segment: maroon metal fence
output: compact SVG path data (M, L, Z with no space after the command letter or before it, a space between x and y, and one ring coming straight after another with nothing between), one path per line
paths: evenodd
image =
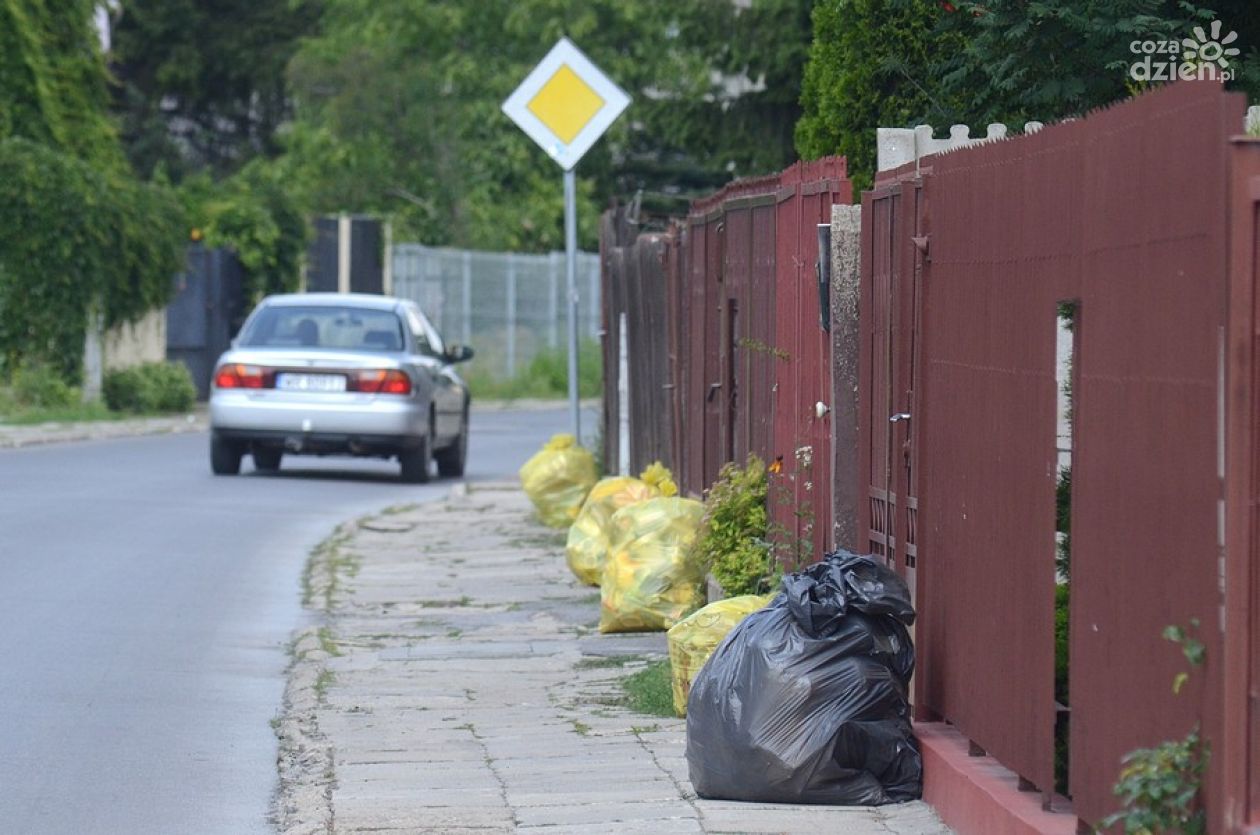
M601 222L601 241L603 317L603 428L605 464L612 473L620 468L618 439L621 323L625 322L629 400L629 470L635 474L656 460L675 467L676 447L674 443L675 399L673 395L677 330L672 326L666 297L667 277L678 262L677 236L669 233L639 234L622 209L606 213Z
M1220 764L1220 779L1224 824L1232 832L1260 826L1260 713L1254 703L1260 689L1260 514L1260 348L1260 138L1237 138L1231 151L1230 240L1230 317L1224 360L1226 365L1225 430L1226 527L1224 576L1225 622L1223 669L1223 723L1215 756Z
M814 271L818 255L815 225L829 222L831 205L851 198L842 159L830 158L796 165L777 176L740 181L693 205L683 233L683 248L689 257L684 286L671 295L682 303L677 318L690 323L689 339L680 346L679 365L687 369L678 436L691 444L683 459L682 484L697 494L712 484L726 461L742 462L751 451L769 463L780 462L771 503L772 516L787 541L799 541L806 553L819 554L830 542L830 417L816 413L816 403L830 401L829 346L819 320L818 292Z
M860 486L867 500L858 523L868 542L914 582L920 612L915 703L919 718L943 718L1049 798L1055 783L1055 690L1056 333L1059 305L1075 304L1072 426L1069 785L1075 813L1091 825L1118 806L1112 792L1125 752L1186 734L1197 722L1220 752L1223 711L1222 574L1224 345L1227 307L1227 138L1241 126L1242 100L1209 84L1178 84L1037 134L942 156L881 178L864 200ZM1166 625L1194 622L1209 659L1174 697L1172 679L1186 666L1178 647L1160 637ZM1207 794L1215 832L1226 808L1226 767L1214 758ZM1235 506L1255 508L1254 462L1246 461L1250 484L1236 487Z
M818 415L816 404L830 401L829 343L819 321L816 224L829 222L831 205L851 198L842 159L832 158L796 165L779 175L739 181L696 203L684 222L667 234L637 237L612 213L605 216L602 244L605 268L605 370L614 369L605 386L606 456L615 456L617 321L626 311L632 357L646 346L668 346L667 360L631 368L631 461L636 467L653 456L672 461L682 490L699 495L714 482L723 463L743 460L752 451L768 462L783 459L773 512L790 537L806 538L814 555L830 543L830 427L828 415ZM668 427L653 420L668 415ZM662 390L668 402L658 406Z

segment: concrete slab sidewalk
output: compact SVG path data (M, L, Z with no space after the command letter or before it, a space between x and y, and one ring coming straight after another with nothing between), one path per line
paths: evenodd
M638 715L623 707L620 679L665 652L664 635L598 635L598 591L578 585L564 565L561 535L532 522L528 502L514 485L481 485L441 503L398 509L342 526L312 558L304 590L319 623L297 635L283 715L278 718L281 787L274 812L280 832L539 833L944 833L949 831L923 802L876 808L805 807L697 800L686 777L684 721Z

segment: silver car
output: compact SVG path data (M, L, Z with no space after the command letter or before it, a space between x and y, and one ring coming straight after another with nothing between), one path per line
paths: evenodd
M471 347L447 347L419 307L409 301L374 295L313 293L268 296L246 320L232 347L217 362L210 399L211 469L218 475L238 474L243 455L249 452L258 471L277 471L285 454L397 457L404 482L428 482L435 462L442 476L462 476L467 456L470 393L453 366L472 357Z

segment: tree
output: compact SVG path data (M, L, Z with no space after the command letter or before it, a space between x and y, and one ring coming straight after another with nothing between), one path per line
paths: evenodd
M956 95L972 123L1002 122L1017 127L1030 120L1049 121L1084 114L1087 110L1129 97L1135 89L1127 70L1136 57L1129 48L1132 41L1141 39L1176 40L1189 33L1192 23L1211 19L1213 14L1177 0L1040 0L1031 3L1008 0L983 4L961 0L954 11L942 16L943 29L959 34L963 47L941 63L943 87Z
M941 56L952 54L965 42L958 32L942 31L943 8L917 0L819 0L813 11L814 37L804 75L802 98L804 114L796 126L796 147L804 159L839 153L845 156L856 193L870 185L876 165L875 128L919 124L951 124L963 111L957 95L947 93L940 83L936 68Z
M727 0L696 0L682 4L648 0L490 0L473 5L455 0L326 0L319 35L304 41L289 69L298 115L286 141L290 154L282 162L316 209L387 212L395 215L398 232L431 243L502 249L541 250L563 246L560 170L498 110L501 103L556 39L565 34L635 98L631 108L581 162L579 190L582 244L594 245L597 213L613 196L642 192L666 200L706 192L734 176L777 170L794 159L789 133L798 113L797 84L808 40L807 0L758 0L746 9Z
M814 40L806 70L802 100L805 112L796 129L797 147L805 158L839 152L849 156L849 172L859 189L870 184L875 169L875 130L879 127L910 127L924 122L940 129L957 122L978 128L997 121L1018 129L1028 120L1051 121L1079 115L1141 91L1127 72L1136 57L1129 47L1134 40L1179 40L1218 15L1216 11L1179 0L943 0L935 5L911 0L820 0L814 11ZM1260 38L1260 26L1245 0L1214 0L1227 26L1234 20L1243 37ZM1260 58L1253 43L1242 66L1243 86L1254 90L1260 83Z
M116 79L115 101L127 154L140 173L148 177L160 165L176 180L206 167L219 176L236 170L254 156L274 156L280 151L275 132L290 114L285 71L301 37L311 33L318 18L318 0L219 0L213 4L196 0L125 0L113 31L111 62Z

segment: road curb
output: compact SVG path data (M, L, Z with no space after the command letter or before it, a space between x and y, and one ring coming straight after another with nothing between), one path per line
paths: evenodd
M0 449L19 449L42 445L145 436L194 433L208 430L208 416L202 411L171 417L137 418L66 423L49 423L25 425L0 425Z

